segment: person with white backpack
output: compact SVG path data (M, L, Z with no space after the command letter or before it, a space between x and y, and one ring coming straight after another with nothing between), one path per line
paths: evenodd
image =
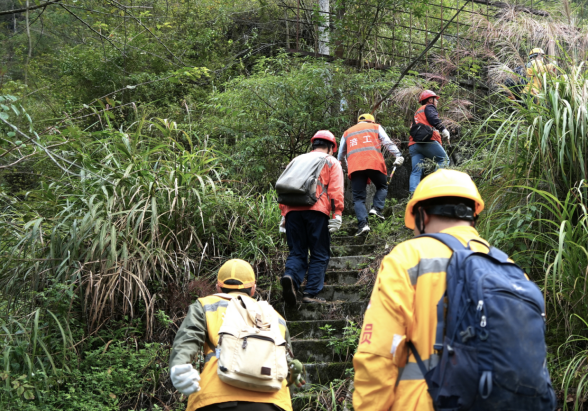
M312 151L294 158L276 182L276 188L282 216L279 232L285 232L289 249L284 275L281 279L284 300L289 305L296 305L297 295L306 276L307 280L302 299L302 303L324 303L325 299L317 295L323 288L325 274L330 258L330 234L341 228L344 203L343 170L340 164L332 155L338 150L335 136L329 130L319 130L311 139Z
M223 264L218 273L217 294L198 299L190 308L175 337L169 363L171 381L179 392L189 397L186 411L200 410L205 411L219 410L240 411L292 411L292 407L289 386L293 384L299 387L305 384L302 375L302 364L293 358L289 333L284 319L266 302L253 299L256 288L255 274L250 264L241 259L232 259ZM204 364L201 375L192 365L202 353Z

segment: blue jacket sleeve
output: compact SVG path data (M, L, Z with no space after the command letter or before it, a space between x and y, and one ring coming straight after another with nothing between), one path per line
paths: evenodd
M437 108L434 105L430 104L425 107L425 114L426 118L430 125L437 129L437 130L442 131L446 128L443 126L438 114Z

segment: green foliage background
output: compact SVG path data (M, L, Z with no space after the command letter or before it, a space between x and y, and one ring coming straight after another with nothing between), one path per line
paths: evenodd
M210 293L217 268L231 256L251 261L257 272L262 296L276 300L275 284L284 264L285 241L276 233L280 215L272 187L281 170L294 157L309 150L309 138L319 129L329 129L339 136L395 83L406 62L389 55L415 56L417 50L410 43L382 43L383 37L431 41L425 30L437 8L427 2L338 0L331 3L332 60L289 53L283 21L285 1L206 0L194 2L64 0L26 13L2 13L26 7L26 1L0 1L0 325L0 408L60 410L185 409L186 400L171 387L166 363L170 345L187 307L196 298ZM583 62L587 56L582 4L533 2L533 7L549 10L549 18L512 8L490 21L471 16L469 36L477 47L455 41L456 28L449 28L445 53L431 53L409 73L393 96L377 111L378 120L405 153L408 127L420 90L430 87L442 95L440 114L454 135L452 148L463 159L457 167L472 174L486 199L487 209L478 227L483 236L510 254L544 290L548 311L549 364L562 408L580 410L588 401L587 309L588 231L586 164L588 124L586 118L588 79ZM544 78L544 94L515 104L505 98L499 86L532 47L550 45L548 34L556 39L558 75ZM372 230L379 241L391 243L410 234L397 229L403 218L397 215ZM308 4L312 30L303 31L300 41L303 49L316 53L312 37L325 21L314 2ZM352 356L358 329L353 323L332 346L337 355ZM453 12L446 9L442 15L446 20Z

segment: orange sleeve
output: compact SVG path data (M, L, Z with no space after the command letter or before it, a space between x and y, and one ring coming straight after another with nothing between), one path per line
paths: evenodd
M335 210L332 216L334 218L335 214L341 216L344 208L344 191L343 174L342 167L339 161L333 158L329 159L330 164L329 171L328 194L329 199L334 200L335 206Z

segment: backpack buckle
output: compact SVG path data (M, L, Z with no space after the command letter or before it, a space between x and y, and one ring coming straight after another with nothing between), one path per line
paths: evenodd
M466 330L460 332L461 339L462 343L465 343L476 336L475 330L472 326L468 326L466 329Z

